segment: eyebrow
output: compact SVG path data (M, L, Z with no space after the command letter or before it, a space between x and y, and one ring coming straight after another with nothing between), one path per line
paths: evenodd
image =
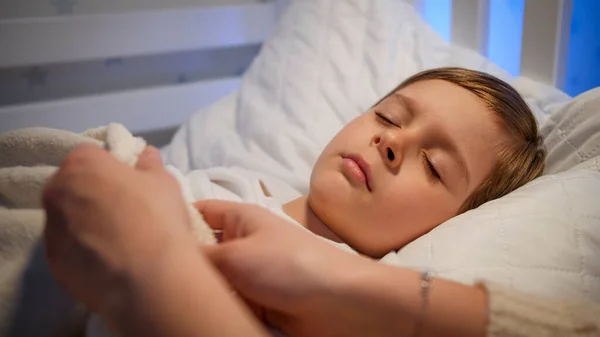
M454 139L444 130L438 129L438 133L442 135L443 142L448 152L450 152L451 156L458 166L461 172L462 177L464 178L468 185L470 182L470 173L466 164L465 157L463 153L459 149ZM412 119L419 111L416 106L414 100L401 94L397 92L393 94L396 99L400 105L404 106Z
M448 135L445 131L440 132L445 136L446 141L445 142L447 145L447 149L451 154L452 157L457 164L460 170L462 175L466 181L468 186L470 179L470 173L467 167L464 155L459 149L454 140L450 137Z
M411 119L414 118L415 114L415 105L413 101L405 96L397 92L393 94L393 95L396 100L398 104L402 105L407 111Z

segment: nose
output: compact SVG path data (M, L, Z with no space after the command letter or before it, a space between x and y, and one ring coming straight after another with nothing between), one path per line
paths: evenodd
M385 164L391 169L398 169L402 162L404 155L404 148L406 143L406 139L399 139L403 136L390 132L382 134L375 135L372 140L372 144L376 146Z

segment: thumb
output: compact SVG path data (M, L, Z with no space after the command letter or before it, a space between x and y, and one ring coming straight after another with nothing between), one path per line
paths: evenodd
M201 245L200 250L209 261L221 272L223 268L223 264L227 259L225 258L228 248L224 242L223 244L207 245Z
M215 200L202 200L193 204L197 211L201 213L207 224L213 229L222 231L222 241L225 242L234 239L248 236L259 230L262 226L265 218L269 216L269 211L263 209L258 206L234 202ZM264 213L268 213L265 217Z
M151 146L148 146L140 155L136 164L135 168L144 171L153 170L157 168L162 168L163 165L159 150Z
M200 247L200 251L204 256L225 278L234 288L238 288L239 284L234 284L241 280L239 276L240 274L244 275L248 267L245 263L241 264L239 263L247 258L247 250L242 241L235 241L214 245L206 245Z
M267 310L263 309L262 316L262 322L274 327L281 332L289 336L294 335L297 329L295 327L295 320L290 316L282 312L275 310Z

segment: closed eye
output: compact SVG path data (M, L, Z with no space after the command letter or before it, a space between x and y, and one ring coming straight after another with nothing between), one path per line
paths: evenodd
M398 126L391 121L391 120L381 113L376 111L375 114L383 123L389 126L396 126L396 127Z
M423 150L422 154L422 158L425 168L430 176L435 179L441 181L441 177L439 173L435 167L430 160L426 153Z

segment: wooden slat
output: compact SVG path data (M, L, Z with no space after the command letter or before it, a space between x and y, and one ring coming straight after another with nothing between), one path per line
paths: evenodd
M224 96L237 88L240 82L240 78L226 78L222 79L140 90L46 102L4 107L0 109L0 132L21 128L37 126L56 128L80 132L86 129L103 125L113 122L120 122L134 132L145 132L181 125L192 113Z
M452 18L451 39L452 43L474 50L485 56L487 52L487 48L489 27L489 0L453 0L452 5Z
M24 19L12 19L0 21L0 67L10 67L59 62L67 62L114 57L123 57L208 48L227 47L261 42L271 31L275 24L276 18L275 2L270 2L214 7L202 7L152 12L139 12Z
M564 86L572 10L572 0L546 0L542 1L534 0L527 0L525 5L521 54L521 75L564 89Z

